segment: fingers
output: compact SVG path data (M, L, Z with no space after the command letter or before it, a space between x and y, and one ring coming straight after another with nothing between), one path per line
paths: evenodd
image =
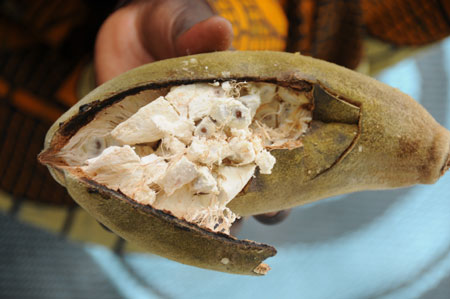
M253 216L256 220L264 224L270 225L277 224L285 220L289 215L291 211L291 209L286 209L288 210L283 210L276 212L261 214Z
M291 209L286 209L288 210L283 210L276 212L261 214L253 216L258 222L268 225L272 225L277 224L285 220L289 215L291 211ZM236 236L242 228L244 222L244 218L238 218L233 224L230 229L230 231L231 235Z
M216 16L204 0L168 0L164 1L149 1L139 12L137 23L140 38L142 43L149 53L156 59L164 59L177 56L228 49L231 44L233 34L231 24L225 19L219 16Z
M231 24L225 19L216 15L204 0L149 0L145 1L137 1L114 12L105 22L99 31L96 42L95 54L96 82L100 84L128 70L152 61L190 54L194 54L228 49L231 45L233 34Z
M113 13L103 24L97 35L95 50L95 59L94 59L96 74L96 82L99 85L126 71L139 66L143 64L151 62L155 60L147 50L143 46L139 38L139 33L136 26L136 20L138 11L138 6L133 4L122 8Z

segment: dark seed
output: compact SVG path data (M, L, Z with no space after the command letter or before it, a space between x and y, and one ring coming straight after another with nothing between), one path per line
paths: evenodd
M201 132L203 133L207 133L207 129L203 127L202 129L201 127Z
M238 110L235 112L235 114L237 118L241 118L242 116L242 112Z
M94 188L88 188L88 193L91 194L95 194L99 193L98 189Z
M228 158L226 158L222 160L222 163L225 165L231 165L232 163L232 161Z
M157 141L151 146L152 148L152 149L156 151L161 144L162 143L162 139L161 139Z
M96 140L95 143L96 149L99 150L101 149L101 144L99 140Z

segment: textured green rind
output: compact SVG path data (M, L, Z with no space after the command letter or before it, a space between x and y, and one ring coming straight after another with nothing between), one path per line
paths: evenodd
M359 124L321 123L304 138L305 146L291 151L285 150L272 151L278 160L271 175L257 175L239 196L228 205L231 209L241 215L248 215L284 209L335 195L369 189L382 189L407 186L419 183L434 183L449 165L450 133L438 124L425 109L408 96L393 88L368 77L330 63L299 55L277 52L220 52L166 60L143 66L126 73L108 82L94 90L62 116L52 127L46 137L45 148L55 147L55 141L72 117L77 115L81 105L109 100L133 89L176 84L229 79L263 81L294 82L302 80L325 87L332 94L360 108ZM248 273L255 264L244 263L246 269L225 269L216 263L220 255L197 255L195 242L206 242L208 251L226 247L228 252L246 253L246 249L218 236L214 237L202 230L188 230L178 233L175 219L165 217L162 213L150 215L148 209L135 206L114 195L110 195L110 199L101 201L98 195L86 193L86 187L69 176L64 182L64 174L49 167L57 180L66 186L74 198L97 218L126 239L137 242L151 251L187 264L236 273ZM124 217L118 218L111 215L118 216L123 208L126 212ZM189 248L179 257L179 248ZM174 232L169 239L166 235L167 231ZM130 221L134 223L132 227L125 226ZM135 216L146 221L131 219ZM248 261L243 256L240 261ZM146 233L135 232L141 230Z
M82 180L70 173L66 173L66 186L70 194L78 204L88 211L92 216L122 237L155 254L186 264L213 270L238 274L259 275L253 271L263 260L276 254L276 250L270 246L249 241L235 239L222 234L216 234L205 230L150 207L141 205L127 198L122 194L112 191L93 182ZM227 260L226 264L222 263L223 259Z
M79 106L97 100L101 101L134 87L146 85L150 83L163 84L173 82L212 79L243 78L289 80L307 80L314 83L319 82L334 93L360 105L362 112L361 135L352 152L340 163L331 170L304 185L304 179L298 176L295 165L278 161L272 175L259 177L253 183L266 187L256 193L249 193L232 201L230 207L237 212L244 215L265 212L290 207L334 195L366 189L377 189L399 187L420 183L432 183L437 180L448 157L449 141L449 132L438 124L424 108L404 93L371 78L333 64L300 55L277 52L222 52L184 57L157 62L140 67L124 74L95 89L60 118L50 130L46 139L46 148L60 123L67 120L78 112Z

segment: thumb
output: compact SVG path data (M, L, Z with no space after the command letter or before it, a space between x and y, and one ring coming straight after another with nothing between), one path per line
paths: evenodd
M233 35L231 24L229 21L219 16L213 16L203 21L198 23L188 30L176 38L175 43L176 52L177 56L194 54L217 51L221 51L229 49L232 43Z
M146 51L157 60L162 59L190 54L215 51L228 49L231 45L233 34L230 22L223 18L214 14L210 6L203 0L153 0L145 3L139 11L136 22L139 37L142 44Z

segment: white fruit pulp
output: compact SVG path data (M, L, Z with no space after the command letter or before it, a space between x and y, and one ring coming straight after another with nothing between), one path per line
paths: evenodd
M173 87L164 95L153 92L149 104L143 95L131 101L124 100L103 112L78 132L62 150L62 154L72 166L82 170L87 176L109 188L120 191L137 202L167 211L177 217L213 231L227 233L237 216L225 206L240 192L253 176L257 167L262 175L270 175L276 161L270 150L275 149L291 149L302 146L301 137L306 131L311 120L311 111L305 108L311 102L305 93L268 83L230 82L219 84L200 83Z

